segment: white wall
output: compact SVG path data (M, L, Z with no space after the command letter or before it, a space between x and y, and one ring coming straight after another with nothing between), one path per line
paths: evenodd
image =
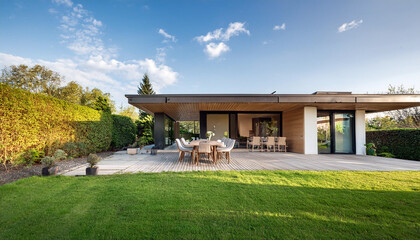
M318 154L317 137L317 108L315 107L304 107L304 153L307 154Z
M216 134L212 138L212 140L222 139L224 137L224 133L227 132L228 135L229 133L229 114L207 114L207 131L212 131Z
M359 155L366 155L365 145L366 141L365 119L365 110L356 110L355 115L355 134L356 154Z

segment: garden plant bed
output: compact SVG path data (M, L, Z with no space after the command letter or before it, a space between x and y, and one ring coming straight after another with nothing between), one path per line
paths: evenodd
M41 171L42 167L41 164L35 164L29 167L21 167L23 166L15 167L9 166L5 169L4 165L0 165L0 185L16 181L17 180L33 176L41 176ZM85 164L87 160L87 156L59 161L55 164L59 167L59 171L64 171L69 170L78 166ZM105 152L97 153L98 157L104 158L110 156L115 152L109 151Z
M310 171L208 171L206 172L180 172L146 173L100 176L92 178L80 178L60 176L27 178L0 187L0 239L56 239L60 238L77 239L202 239L340 239L417 239L420 234L420 171L390 172L325 171L320 172Z

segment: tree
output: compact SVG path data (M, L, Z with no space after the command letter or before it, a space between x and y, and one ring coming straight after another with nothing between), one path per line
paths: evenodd
M77 83L73 81L71 81L65 86L58 89L56 97L76 104L81 104L81 100L84 93L83 87L81 86Z
M154 95L155 93L155 91L153 89L148 76L147 73L145 73L141 83L140 82L140 86L138 88L138 94L141 95Z
M404 128L420 128L420 107L411 107L413 108L409 108L398 110L396 110L388 112L388 116L389 114L394 120L398 122L399 127ZM414 87L405 89L403 85L401 85L397 87L390 85L389 84L388 90L388 94L416 94L420 92L415 91Z
M135 107L130 105L125 108L122 105L119 110L118 115L120 115L129 117L134 121L139 119L139 114L136 108Z
M9 85L13 87L24 89L31 92L36 93L41 93L46 94L50 96L55 96L56 92L60 87L61 82L63 79L58 73L48 69L45 67L40 65L36 65L31 68L22 64L18 66L13 65L6 67L2 70L2 74L0 78L0 82Z
M102 96L98 96L98 97L95 101L92 108L96 110L99 110L104 112L111 113L111 109L110 104L107 98L106 98Z

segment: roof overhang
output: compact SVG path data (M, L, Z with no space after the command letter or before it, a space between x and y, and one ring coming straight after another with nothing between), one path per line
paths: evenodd
M178 121L199 120L199 111L288 111L306 106L314 106L321 110L356 110L361 109L367 112L380 112L406 108L420 106L420 94L399 95L377 94L334 94L330 95L324 94L319 95L313 94L227 94L157 94L155 95L125 95L128 99L128 103L150 114L159 113L164 113Z

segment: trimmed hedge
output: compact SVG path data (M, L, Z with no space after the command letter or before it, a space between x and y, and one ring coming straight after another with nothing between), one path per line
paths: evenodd
M113 124L112 137L111 147L115 149L119 149L134 143L136 139L136 125L131 118L127 117L128 116L116 115L112 115Z
M0 154L1 162L9 161L12 163L17 159L20 154L30 149L44 150L46 154L52 154L56 149L61 147L68 142L76 142L85 144L88 152L95 152L107 150L110 146L112 135L112 119L110 114L101 112L90 108L40 94L35 94L19 89L14 88L0 83Z
M420 161L420 129L397 129L393 130L367 131L366 134L366 143L373 143L376 145L378 154L383 153L389 153L393 154L397 158L416 160Z

